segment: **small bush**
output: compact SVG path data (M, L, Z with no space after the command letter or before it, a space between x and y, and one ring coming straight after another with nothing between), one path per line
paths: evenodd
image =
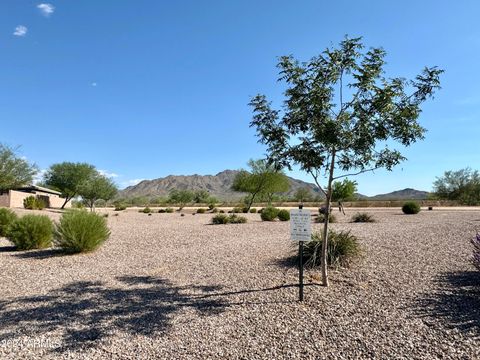
M257 209L255 208L251 208L249 212L252 213L257 213Z
M0 208L0 237L6 237L9 229L18 217L12 210L5 208Z
M281 211L280 209L277 216L280 221L289 221L290 219L290 212L288 210L282 209Z
M66 252L71 253L87 252L95 250L109 238L110 234L105 218L104 218L93 212L89 212L82 210L70 210L63 214L59 222L56 226L54 234L54 243Z
M29 196L23 200L23 205L25 209L34 210L43 210L46 206L45 202L41 199L35 196L31 195L32 196Z
M273 221L277 218L279 210L277 208L273 207L270 206L263 209L263 210L261 213L261 217L262 221Z
M212 203L208 204L209 211L210 210L214 210L215 206L215 203Z
M199 214L203 214L207 211L203 208L199 208L195 211Z
M53 224L49 217L44 215L26 215L16 220L10 227L7 234L7 238L16 246L18 250L22 250L39 249L49 247L52 241L53 228Z
M325 221L325 215L323 214L319 214L316 218L316 222L319 223L324 223ZM334 214L330 214L328 218L329 219L329 223L336 223L337 221L337 219L335 215Z
M475 238L472 239L471 242L473 246L473 253L472 262L475 267L480 271L480 233L477 233Z
M214 213L218 213L220 211L216 208L214 208L210 210L212 211L210 212Z
M245 208L239 207L235 207L232 209L232 213L243 213L243 209Z
M249 212L249 208L245 206L245 207L242 208L242 213L248 213Z
M319 214L325 215L327 212L327 207L325 206L323 206L319 208ZM332 208L330 208L330 213L332 212Z
M404 214L415 214L419 213L421 209L420 208L419 204L415 202L407 202L402 206L402 210Z
M352 222L359 223L370 223L375 222L375 220L373 216L367 213L358 213L352 216Z
M170 208L166 208L165 211L167 213L173 213L174 211L174 209L169 207Z
M337 232L330 229L327 248L327 264L332 267L347 267L357 258L361 255L361 249L357 237L351 234L350 231L344 232L345 231ZM314 233L312 236L312 241L304 243L304 256L305 266L310 267L316 267L321 265L322 233Z
M258 210L257 213L261 214L262 213L264 209L262 208Z
M219 209L219 213L224 214L225 212L225 211L221 209L220 211Z
M247 222L247 218L242 216L238 216L234 214L228 217L228 222L234 224L246 223Z
M145 207L144 209L138 211L141 212L142 212L146 214L150 214L152 211L149 207Z
M228 216L224 214L218 214L212 218L212 224L227 224L228 222Z
M158 213L166 213L166 210L164 209L160 209L159 208Z
M122 211L127 209L127 206L124 204L116 204L114 210L115 211Z

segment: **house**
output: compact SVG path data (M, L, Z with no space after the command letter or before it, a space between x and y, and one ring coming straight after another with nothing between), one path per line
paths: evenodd
M55 208L59 208L64 204L65 199L61 197L61 193L57 191L50 189L34 185L29 185L4 192L0 194L0 207L23 208L23 200L30 196L35 196L41 199L46 203L46 207ZM64 207L69 208L71 205L70 200Z

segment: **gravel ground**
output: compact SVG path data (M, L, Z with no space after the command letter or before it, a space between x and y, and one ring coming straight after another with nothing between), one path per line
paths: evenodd
M348 223L349 219L357 210L347 208L347 217L338 216L339 222L331 226L336 229L349 229L360 238L365 256L351 268L331 272L331 287L319 286L319 272L306 271L305 302L298 302L298 271L284 260L294 252L289 236L289 223L263 223L258 214L248 214L248 224L209 226L212 215L146 214L129 211L107 218L113 235L96 253L66 256L54 250L15 252L6 239L0 239L0 359L152 359L469 359L480 358L480 277L469 263L471 252L469 241L480 227L480 209L436 209L413 216L403 216L398 209L364 209L375 216L378 222L369 224ZM42 211L56 220L59 213Z

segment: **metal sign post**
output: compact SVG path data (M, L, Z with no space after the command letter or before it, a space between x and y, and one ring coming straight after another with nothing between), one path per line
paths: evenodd
M306 210L303 210L303 205L299 205L299 210L291 210L290 214L291 214L290 226L291 238L294 241L299 241L299 301L304 301L304 293L303 270L303 255L304 241L311 241L311 218L310 211Z

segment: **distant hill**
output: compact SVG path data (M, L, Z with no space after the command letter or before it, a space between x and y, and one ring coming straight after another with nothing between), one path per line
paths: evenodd
M421 191L410 188L405 189L396 191L384 194L381 194L370 197L367 199L374 200L405 200L410 199L421 200L426 199L429 193L425 191Z
M239 171L237 170L225 170L215 175L172 175L162 178L150 180L145 180L133 186L130 186L120 191L118 197L125 198L144 196L152 198L155 197L167 197L170 192L175 189L201 190L205 190L220 200L236 200L245 195L231 190L234 178ZM408 188L403 190L395 191L390 193L377 195L370 197L357 193L358 200L386 200L427 199L428 192ZM290 184L290 189L285 195L291 198L299 188L307 188L311 190L313 196L323 195L314 184L288 177Z
M155 197L166 197L173 189L204 190L221 200L235 200L245 195L231 190L235 175L240 171L236 170L226 170L214 175L172 175L162 178L150 180L145 180L133 186L130 186L119 192L119 197L136 197L140 196ZM302 187L309 188L314 196L321 194L314 184L309 183L289 177L290 189L285 195L290 197L294 195L297 190Z

